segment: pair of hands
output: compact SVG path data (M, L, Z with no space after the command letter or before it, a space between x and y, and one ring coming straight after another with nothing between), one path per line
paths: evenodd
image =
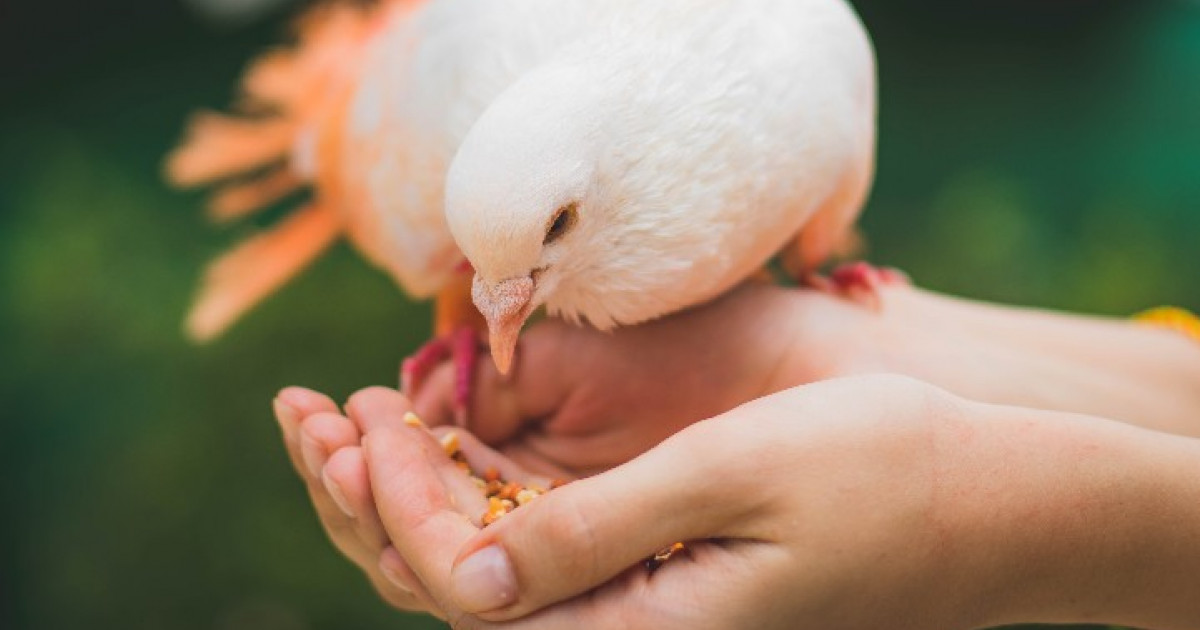
M1020 388L1000 374L1008 363L996 358L973 380L978 367L958 358L1007 353L1018 345L1016 337L978 334L986 319L951 305L889 304L888 318L822 295L768 287L747 287L706 308L609 335L546 321L526 333L514 378L502 381L488 365L480 368L472 427L495 451L460 430L464 451L475 470L496 467L505 478L545 484L550 477L582 477L480 531L476 518L485 510L480 491L448 460L430 433L402 422L410 406L439 433L448 430L452 373L437 371L411 403L392 390L374 388L353 395L342 414L329 398L295 387L281 393L275 406L291 456L335 545L365 571L385 599L401 609L429 611L460 627L564 627L568 622L590 627L972 627L1021 619L1005 616L1003 592L1019 593L1028 567L1068 566L1035 538L1025 545L999 517L1004 501L971 502L973 492L994 498L1019 496L1019 482L1003 474L1027 452L1039 453L1055 441L1029 435L1053 435L1064 419L1027 416L1027 450L1010 446L1014 411L967 401L922 383L900 377L860 376L779 392L795 385L872 372L911 373L973 399L1001 399ZM689 541L688 551L649 576L639 560L679 539ZM995 559L1021 548L1008 572ZM1051 619L1065 611L1031 611L1029 618ZM1012 373L1030 373L1029 365L1012 363ZM1080 479L1104 479L1092 471ZM954 316L937 320L936 309Z
M908 378L878 376L835 380L765 398L685 429L643 455L608 472L560 487L481 531L477 518L486 508L479 489L444 453L434 434L456 429L412 427L403 421L410 403L395 391L376 387L354 394L341 417L330 399L303 389L284 390L276 405L292 456L335 545L364 570L384 598L398 608L431 612L460 628L507 627L523 628L602 627L877 627L909 619L917 627L950 627L962 622L962 611L979 609L954 597L946 551L952 542L935 535L937 472L945 467L943 439L960 423L959 400ZM463 449L474 469L497 467L506 478L543 484L547 481L464 434ZM652 574L642 568L640 560L681 539L689 541L687 549Z
M821 295L749 285L709 307L609 335L548 321L526 332L514 377L502 380L490 365L481 366L471 417L476 436L460 432L464 451L476 471L495 466L505 478L546 485L549 478L583 478L629 462L609 473L562 487L481 532L476 523L485 506L478 489L450 463L429 432L404 425L403 416L411 407L439 433L450 429L452 372L436 371L411 403L392 390L374 387L351 396L343 415L328 397L295 387L281 393L275 405L289 451L334 544L366 573L381 595L397 608L428 611L465 628L521 618L519 626L560 628L566 618L597 627L612 627L620 619L651 627L795 626L797 607L816 619L827 610L855 609L827 599L852 593L857 597L895 595L890 583L934 543L916 544L905 535L911 521L929 518L929 498L907 493L930 468L929 430L940 418L926 414L931 405L951 410L957 402L930 387L885 377L826 384L761 400L691 428L687 426L801 382L819 381L876 364L875 316L857 306ZM637 568L640 560L679 540L698 541L652 576ZM891 598L870 613L894 620L920 598ZM937 571L925 576L902 575L915 589L928 588ZM868 545L859 540L866 530L875 538ZM861 532L847 523L872 524Z

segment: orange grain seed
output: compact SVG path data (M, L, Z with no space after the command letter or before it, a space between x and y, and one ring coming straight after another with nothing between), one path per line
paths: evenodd
M455 432L448 432L442 436L439 440L444 450L448 456L452 457L459 453L460 445L458 434Z

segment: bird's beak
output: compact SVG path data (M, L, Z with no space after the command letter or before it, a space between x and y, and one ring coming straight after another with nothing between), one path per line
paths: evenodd
M477 273L473 279L472 296L474 303L486 320L489 328L489 343L493 359L499 371L503 374L507 374L511 366L518 337L523 325L533 311L532 302L535 286L533 276L523 276L511 278L493 284L486 282Z

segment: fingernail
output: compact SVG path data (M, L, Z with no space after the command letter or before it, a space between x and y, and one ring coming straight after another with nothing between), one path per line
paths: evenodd
M477 613L491 611L513 603L517 597L516 579L507 554L497 545L490 545L467 557L452 570L452 587L457 601L464 610L471 613Z
M395 587L407 595L414 595L413 591L407 586L400 576L388 562L382 559L379 565L381 572L388 581Z
M302 458L312 477L319 477L324 464L323 460L324 456L323 450L316 440L305 432L301 430L300 441L300 449Z
M355 517L355 513L351 510L350 505L339 485L330 477L326 471L322 471L320 476L327 491L335 503L343 512L347 516L351 518Z

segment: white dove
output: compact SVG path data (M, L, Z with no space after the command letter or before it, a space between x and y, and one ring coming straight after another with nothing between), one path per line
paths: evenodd
M849 240L872 178L875 136L875 71L870 38L844 0L391 0L373 4L335 3L314 8L299 24L297 46L268 54L248 69L242 116L200 115L168 163L168 176L179 185L198 185L252 172L217 191L210 208L218 218L236 218L311 184L313 200L273 229L240 246L213 264L188 324L194 337L210 338L310 261L341 232L415 298L437 295L437 337L403 366L406 389L452 352L457 364L459 413L465 408L477 347L474 329L486 325L493 357L502 372L509 369L520 328L536 308L602 329L641 322L708 301L759 271L778 253L796 273L809 274ZM868 267L834 276L844 284L873 283L878 276Z

